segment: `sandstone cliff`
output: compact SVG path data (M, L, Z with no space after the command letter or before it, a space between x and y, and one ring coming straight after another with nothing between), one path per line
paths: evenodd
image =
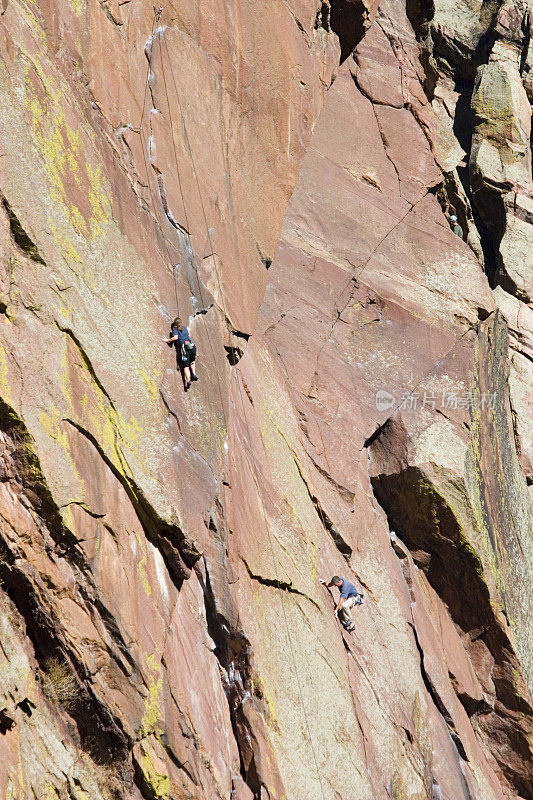
M379 7L356 0L173 0L157 12L143 0L2 0L0 22L0 441L0 799L301 800L497 800L533 797L533 604L533 414L533 184L531 176L532 12L526 1L383 0ZM199 348L199 382L184 394L174 354L161 340L179 311ZM338 572L362 587L366 603L354 613L356 633L343 633L321 579ZM451 232L446 216L454 208L465 233L465 242Z

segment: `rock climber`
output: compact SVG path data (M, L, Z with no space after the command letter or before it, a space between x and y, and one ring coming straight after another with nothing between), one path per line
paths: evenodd
M191 382L198 380L196 372L196 346L192 341L188 329L182 324L181 320L178 316L172 323L170 337L162 340L168 344L175 344L177 355L177 362L182 374L185 392L191 387Z
M350 632L354 630L355 626L351 618L350 610L357 605L361 605L363 601L363 596L350 581L335 575L331 579L328 585L323 580L319 581L328 588L335 586L339 589L340 595L339 599L335 606L335 612L338 616L343 626Z
M463 228L459 225L457 216L455 214L451 214L449 219L453 233L460 237L460 238L464 240L464 233Z

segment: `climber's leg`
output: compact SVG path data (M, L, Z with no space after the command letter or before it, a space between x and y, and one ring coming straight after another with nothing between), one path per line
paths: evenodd
M355 604L355 599L353 596L348 598L342 602L338 612L339 618L342 624L346 627L350 627L352 623L351 615L350 611Z
M190 363L191 375L191 381L199 380L196 373L196 365L195 361L196 357L196 346L192 349L189 359Z

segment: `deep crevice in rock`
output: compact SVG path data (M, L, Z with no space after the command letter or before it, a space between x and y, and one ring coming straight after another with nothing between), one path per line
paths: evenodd
M395 530L408 547L416 564L424 571L430 583L446 605L454 621L465 632L488 625L493 620L488 589L480 576L482 567L478 557L469 545L452 510L443 497L417 467L407 466L397 472L371 476L371 483L377 500L387 515L391 529ZM384 428L385 436L395 436L394 426L390 424Z
M239 345L234 343L230 345L223 345L226 352L226 356L231 366L238 364L244 354L245 344L250 338L251 335L231 328L231 336L235 338L240 338L244 341L242 347Z
M289 582L276 578L269 578L256 574L252 571L244 559L243 562L250 578L265 586L275 588L304 598L313 604L315 607L319 608L318 604L311 597L297 589Z
M106 706L94 694L84 677L84 666L66 645L61 622L52 609L46 609L40 594L44 590L40 577L25 561L18 558L18 551L10 546L9 534L0 535L0 580L3 590L24 622L26 634L31 644L37 661L44 675L47 659L57 659L66 665L77 687L76 701L67 711L76 724L82 748L92 756L99 746L105 751L98 758L121 763L126 757L129 743ZM59 512L46 485L38 459L33 450L33 440L14 412L0 399L0 427L3 435L2 450L4 478L21 491L21 500L26 507L30 506L43 527L43 539L46 545L53 542L60 547L72 548L71 562L78 575L80 593L91 602L81 577L86 567L82 554L76 547L77 541L64 525ZM34 706L26 697L17 704L24 714L31 716ZM110 623L110 615L107 611L106 628Z
M483 569L479 558L466 539L453 510L435 485L431 483L416 466L398 467L389 474L382 472L371 476L371 483L377 500L387 515L391 529L395 530L408 547L414 561L424 572L429 582L446 606L456 627L462 631L468 641L479 634L494 659L500 676L507 675L512 647L503 629L496 621L488 588L483 580ZM494 757L508 780L521 796L528 796L532 786L522 769L509 763L501 748L498 726L511 741L513 750L527 759L528 749L527 732L511 722L515 714L528 714L531 710L528 704L517 692L510 679L493 675L497 703L493 712L499 717L498 725L484 732ZM383 459L386 452L397 453L392 442L397 433L391 421L371 447L382 448L377 462ZM483 708L479 707L473 715L483 719Z
M109 394L100 380L95 370L89 357L77 336L72 329L66 327L62 327L56 320L56 324L59 330L67 335L76 347L85 366L91 378L102 393L106 398L113 410L116 411L113 401Z
M298 470L300 477L313 504L316 510L321 523L324 528L332 538L337 548L347 562L349 562L353 551L349 544L345 540L324 511L317 497L312 492L306 480L303 475L298 463L295 459L295 464Z
M75 682L76 688L76 697L72 704L66 711L75 722L81 746L93 759L97 758L103 763L115 764L127 760L130 743L122 730L112 716L109 710L94 694L87 684L81 677L84 673L84 666L65 646L60 633L61 623L45 610L38 598L32 578L16 566L14 558L4 543L0 543L0 579L7 595L24 621L26 634L30 641L42 675L46 674L46 662L51 659L56 659L66 665ZM22 702L18 704L24 712L31 715L31 708Z
M453 123L453 132L466 155L467 165L457 165L457 174L471 207L473 220L478 233L483 254L484 269L491 288L495 287L499 260L499 246L505 227L505 213L500 192L479 183L476 187L476 181L468 162L471 156L474 125L474 115L471 105L474 88L474 83L461 75L455 75L455 89L459 95L456 105ZM466 220L460 219L460 223L464 226Z
M499 4L491 0L483 5L479 15L485 20L484 31L480 36L473 50L459 41L450 39L446 31L430 24L435 14L434 0L408 0L406 11L421 46L421 60L426 76L424 87L428 99L432 101L439 75L449 75L454 82L454 89L458 94L453 121L453 133L466 154L467 163L471 157L474 116L471 104L478 67L487 62L495 40L494 25ZM468 219L464 205L458 198L451 197L451 206L459 218L459 222L465 232L474 224L479 236L483 258L483 266L492 289L498 284L497 275L499 267L499 247L505 228L505 214L500 192L494 191L481 182L476 188L470 166L457 165L457 173L471 208L472 218Z
M494 289L499 282L498 275L500 261L500 244L506 227L506 215L501 193L486 186L473 190L469 188L474 219L479 234L484 257L484 267L490 287Z
M469 761L463 745L454 727L452 719L446 709L443 702L435 688L431 679L425 667L424 660L424 652L418 636L415 624L410 624L412 629L415 642L420 658L420 670L424 685L434 704L447 726L449 735L458 754L464 761ZM469 794L465 783L464 787L466 795Z
M187 578L190 570L196 562L200 555L194 544L188 539L178 524L171 524L157 516L154 510L148 502L140 488L132 479L122 474L104 451L93 435L77 422L71 419L63 420L74 428L92 444L100 457L124 488L137 515L146 536L161 551L169 572L177 587L180 588L183 580Z
M338 37L341 49L340 63L343 63L351 54L364 35L368 21L368 12L361 0L331 0L331 4L329 23L331 29Z
M474 88L474 82L463 75L456 73L454 87L459 96L457 100L453 122L453 132L464 152L465 150L467 165L457 165L457 174L471 207L473 222L479 235L483 256L484 269L491 288L495 286L499 260L499 247L505 226L505 214L500 193L480 184L476 189L476 181L472 182L472 172L468 163L471 156L474 125L474 115L471 105ZM466 219L459 218L459 222L465 228ZM457 207L458 216L462 217Z
M322 0L321 6L319 10L316 15L315 20L314 26L315 30L322 28L328 33L330 29L330 16L331 10L329 0Z
M260 798L263 783L258 772L255 749L255 736L243 707L246 702L253 702L253 696L258 696L258 686L254 684L251 661L252 653L250 643L242 631L238 630L218 610L207 567L205 582L200 573L199 578L203 589L208 631L215 644L215 654L220 664L223 686L228 702L232 728L239 752L241 777L256 798Z
M33 261L42 265L46 266L46 263L39 251L37 246L26 232L11 207L6 198L0 194L1 201L4 209L8 217L12 236L18 247Z
M9 443L9 459L13 472L12 476L5 470L1 480L13 478L25 487L25 492L35 511L44 521L53 540L61 547L76 546L77 540L66 527L46 483L39 460L34 451L34 441L22 421L15 412L0 397L0 430L6 435L6 444ZM74 557L79 565L79 553Z
M0 709L0 735L5 735L8 731L12 730L15 724L15 720L9 716L6 709Z

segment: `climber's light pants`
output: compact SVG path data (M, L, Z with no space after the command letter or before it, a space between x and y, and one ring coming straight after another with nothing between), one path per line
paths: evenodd
M341 605L339 609L338 614L340 619L343 624L349 624L351 621L351 615L350 611L356 604L357 598L352 596L344 600Z

